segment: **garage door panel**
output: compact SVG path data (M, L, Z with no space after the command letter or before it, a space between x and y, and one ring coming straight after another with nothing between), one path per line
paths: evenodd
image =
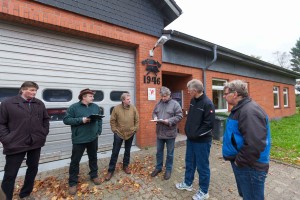
M0 83L0 87L10 87L19 88L24 80L29 80L36 81L40 87L36 97L43 100L43 91L50 89L63 89L72 91L72 99L67 102L45 102L46 108L57 109L66 109L72 104L78 101L78 95L81 90L88 87L94 90L102 90L105 98L100 102L94 102L104 109L103 130L99 140L99 150L108 150L112 148L113 140L113 134L110 128L109 120L110 118L110 109L121 102L119 101L112 101L109 94L113 91L128 91L133 95L135 90L135 50L129 49L113 45L100 43L80 38L74 38L56 33L37 30L32 27L10 24L0 21L0 70L1 76ZM41 158L41 162L47 162L66 158L70 158L72 147L70 126L64 125L62 121L52 121L50 124L50 131L45 145L42 149ZM4 156L0 156L0 171L3 170L5 162ZM0 143L0 151L3 150ZM134 104L134 94L132 100Z
M55 66L59 65L68 66L72 66L75 68L79 68L86 67L87 69L91 68L91 70L94 69L98 70L119 71L125 71L127 70L133 73L132 68L134 65L134 63L127 63L120 61L100 60L96 58L95 59L85 60L89 57L79 59L81 58L76 57L70 58L68 60L68 56L63 56L59 58L57 57L38 55L34 55L26 53L8 51L4 49L3 49L1 50L0 51L0 57L4 59L7 58L11 58L13 55L17 61L21 62L25 61L33 63L44 63L49 66Z
M119 46L110 45L93 41L67 37L58 34L54 34L47 32L42 32L33 28L29 29L25 27L19 27L16 30L15 26L9 26L5 23L1 23L0 26L1 31L0 35L4 38L1 40L7 43L19 44L24 46L32 47L33 42L37 48L41 48L46 47L46 49L50 49L53 51L57 51L60 49L66 49L68 48L75 51L78 50L81 52L85 50L90 53L94 52L96 53L100 53L103 55L117 55L121 57L131 57L131 59L134 59L134 54L131 54L132 50L118 47ZM101 44L101 49L99 49L99 44Z
M121 73L123 72L115 73L114 72L114 76L105 74L91 73L84 73L67 72L68 75L64 75L64 73L56 71L47 70L39 69L35 69L35 75L38 79L38 77L44 78L46 76L52 79L51 81L58 82L62 82L61 78L65 79L65 81L70 83L70 82L74 83L78 82L78 79L86 79L87 82L91 82L89 81L94 80L98 81L101 77L101 81L106 82L104 81L109 82L114 81L119 85L118 81L119 82L124 82L129 84L131 83L132 85L132 79L131 81L127 80L133 75L128 74L124 74ZM14 76L32 76L32 72L31 74L29 70L24 71L24 68L20 67L14 67L4 66L0 69L0 73L3 73L8 74Z

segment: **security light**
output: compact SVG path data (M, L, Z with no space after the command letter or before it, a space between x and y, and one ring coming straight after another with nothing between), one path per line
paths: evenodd
M170 39L166 36L161 36L155 44L153 48L150 50L149 49L149 54L152 58L154 54L154 49L158 46L163 46L165 42L166 42Z

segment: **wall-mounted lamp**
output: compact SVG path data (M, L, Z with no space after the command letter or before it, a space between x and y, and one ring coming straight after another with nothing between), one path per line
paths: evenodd
M166 36L161 36L158 40L154 46L150 51L149 49L149 56L152 57L154 56L154 49L158 46L163 46L165 42L166 42L170 39Z

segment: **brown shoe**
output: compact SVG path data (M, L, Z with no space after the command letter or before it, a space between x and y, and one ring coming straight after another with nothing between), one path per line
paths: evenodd
M151 177L154 177L158 175L162 170L161 169L159 170L160 169L156 169L151 173Z
M93 178L92 181L95 185L100 185L101 183L101 181L99 177L95 177L97 178Z
M123 167L123 171L127 174L131 174L131 171L128 166L127 167Z
M166 180L170 179L171 176L171 172L170 171L166 171L164 175L164 179Z
M77 192L77 185L73 186L70 186L69 189L69 194L71 195L75 195Z
M108 181L112 178L113 174L113 172L108 172L105 178L106 181Z

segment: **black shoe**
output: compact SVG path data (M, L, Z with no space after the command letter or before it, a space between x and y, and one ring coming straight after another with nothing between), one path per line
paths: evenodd
M166 171L164 175L164 179L166 180L170 179L171 176L171 172L170 171Z
M151 173L151 177L154 177L158 175L162 170L160 169L156 169Z

